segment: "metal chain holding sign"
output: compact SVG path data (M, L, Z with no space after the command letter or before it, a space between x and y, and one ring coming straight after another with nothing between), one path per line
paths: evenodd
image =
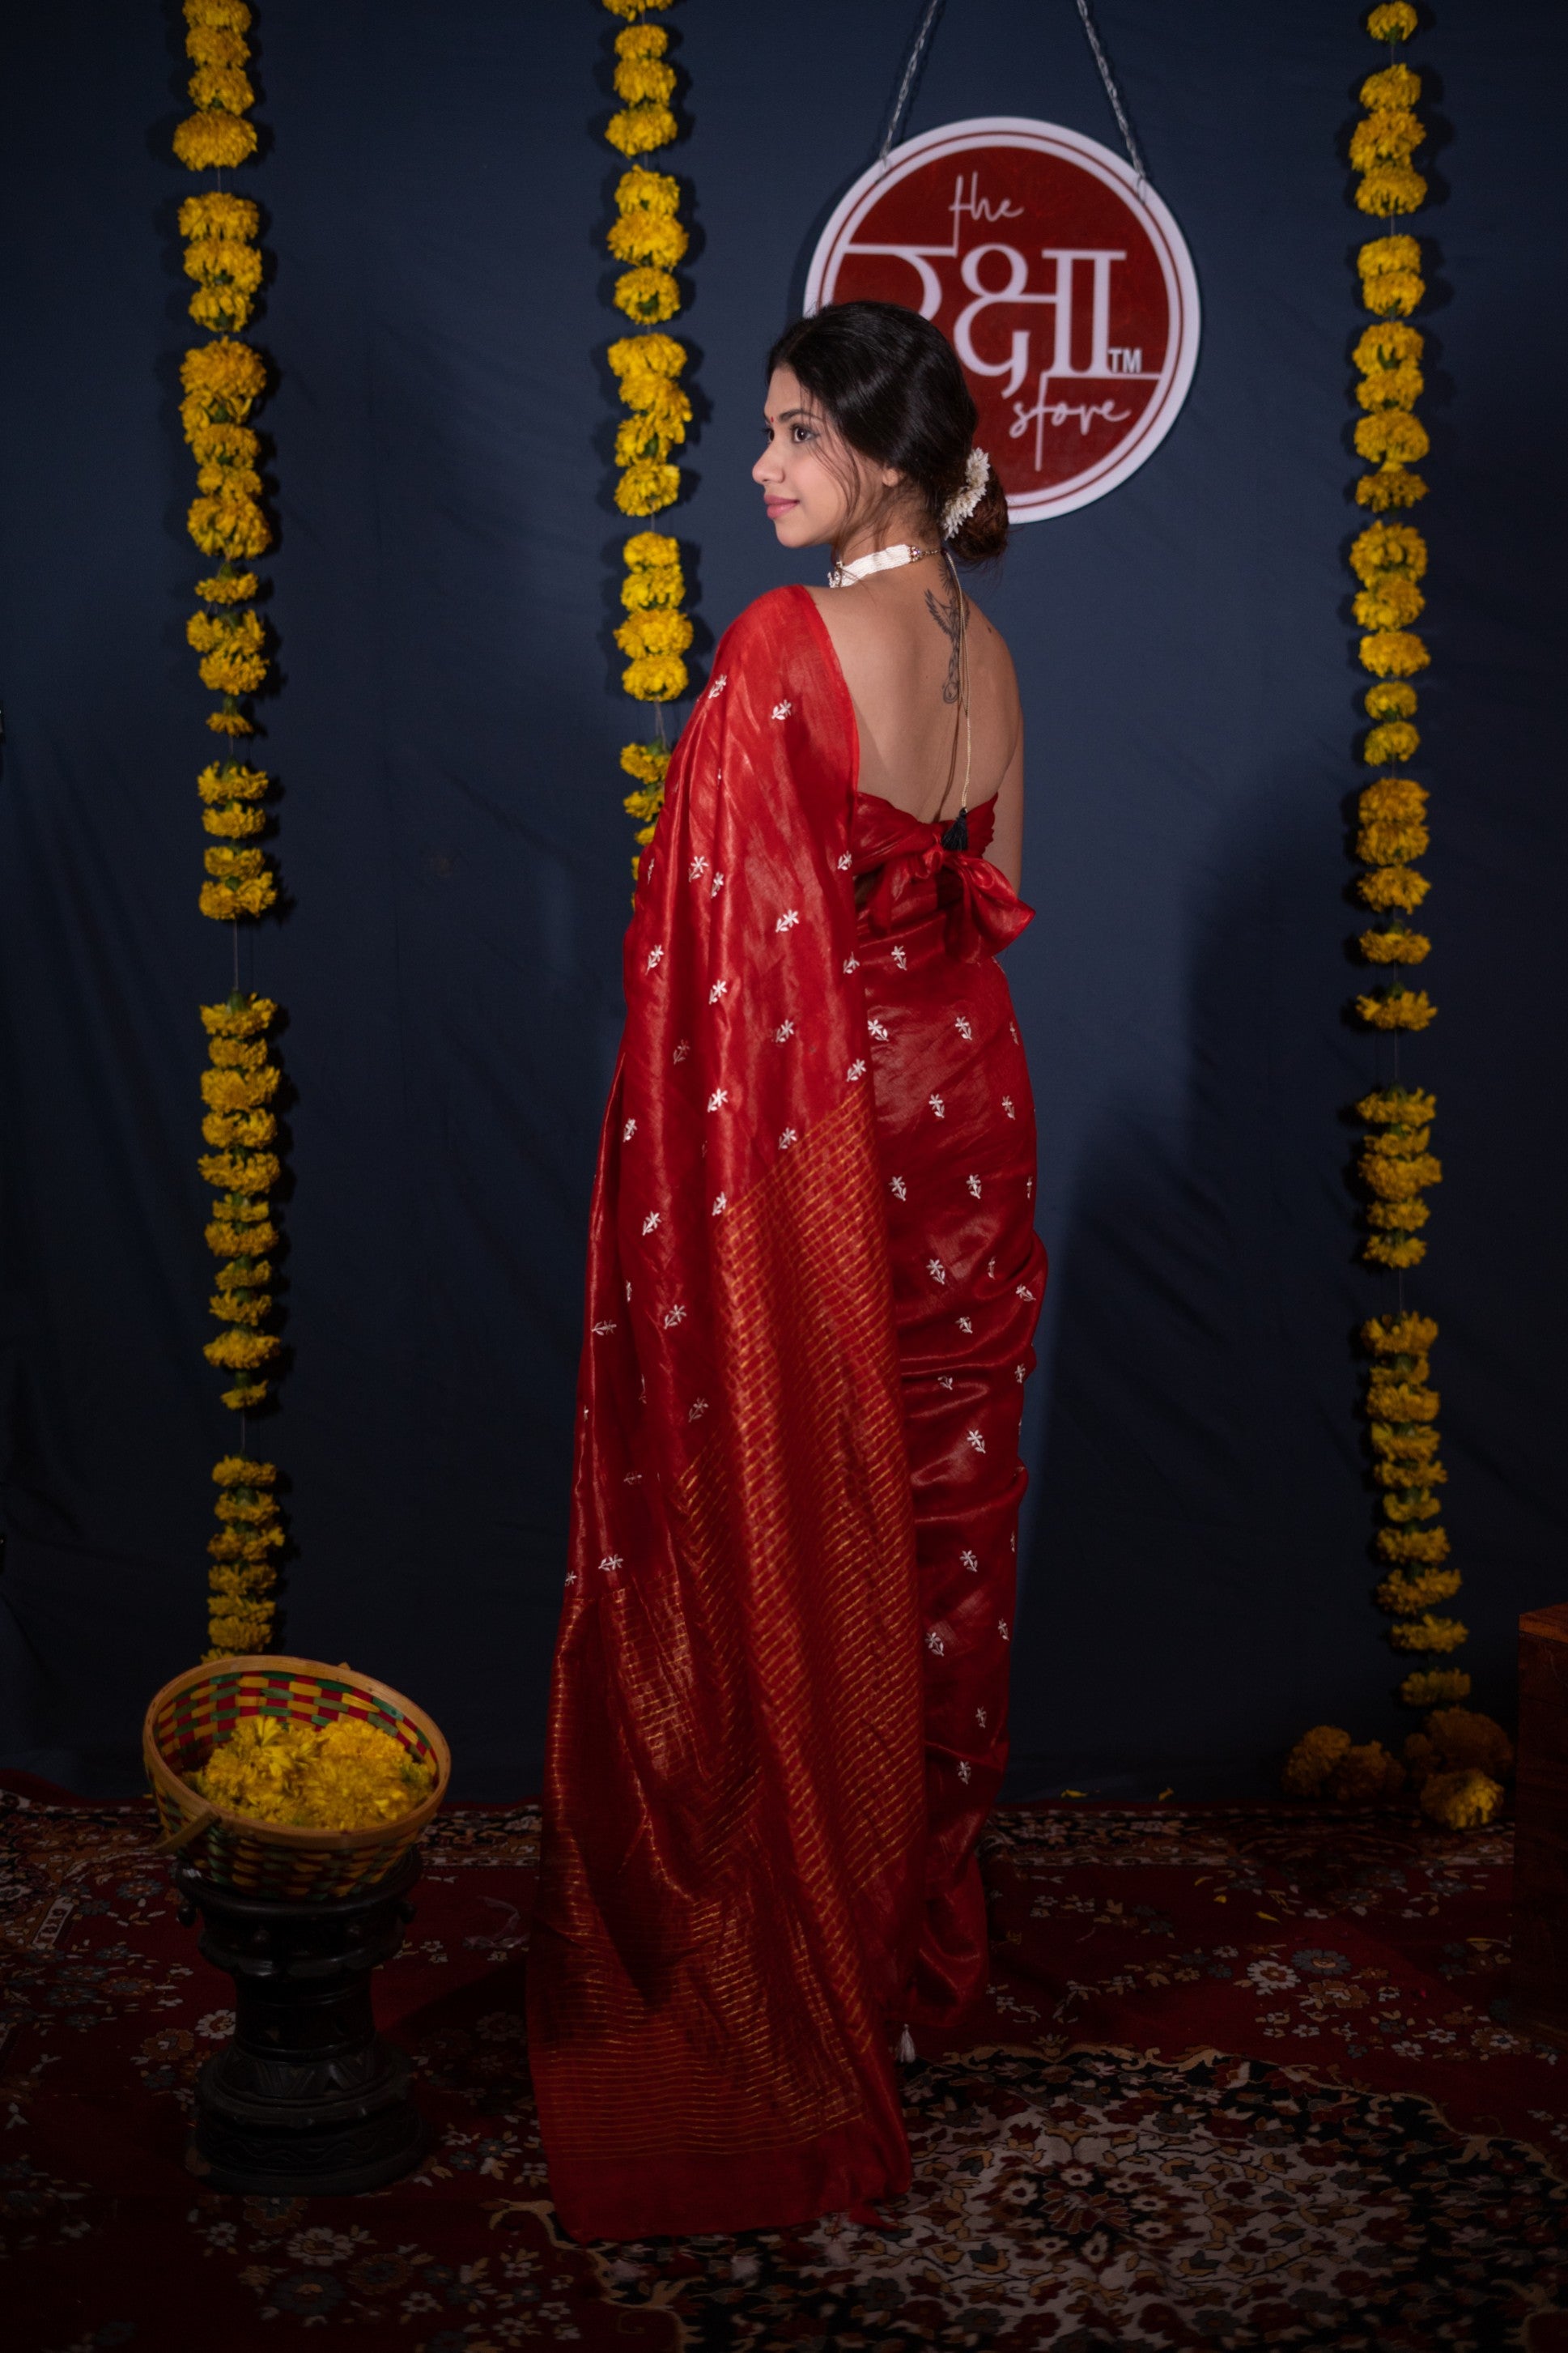
M889 153L900 138L924 58L945 0L927 0L903 69L886 130L879 150L878 162L885 165ZM1142 191L1149 176L1110 64L1091 17L1088 0L1076 0L1077 9L1108 99Z

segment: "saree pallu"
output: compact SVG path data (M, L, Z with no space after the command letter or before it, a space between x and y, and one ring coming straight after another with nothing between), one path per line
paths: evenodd
M577 2238L784 2226L902 2190L910 2170L889 2028L950 2017L985 1983L985 1927L973 1847L1004 1764L1022 1391L1045 1267L1031 1223L1034 1141L1026 1074L995 952L1030 919L983 849L990 811L973 812L970 852L857 787L855 714L825 627L804 589L763 596L728 632L675 755L626 945L626 1029L603 1132L591 1219L570 1564L552 1690L542 1880L528 1961L531 2059L556 2210Z

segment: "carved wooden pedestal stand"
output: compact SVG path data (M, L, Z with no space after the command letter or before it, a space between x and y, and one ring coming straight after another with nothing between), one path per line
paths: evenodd
M188 2168L214 2189L248 2193L342 2195L381 2187L414 2168L427 2145L427 2129L407 2093L407 2061L376 2034L371 2006L371 1971L398 1952L414 1907L405 1900L421 1870L416 1850L369 1889L324 1902L295 1902L247 1896L216 1884L181 1862L174 1872L185 1925L202 1915L201 1952L235 1980L237 2025L233 2040L208 2060L199 2080Z

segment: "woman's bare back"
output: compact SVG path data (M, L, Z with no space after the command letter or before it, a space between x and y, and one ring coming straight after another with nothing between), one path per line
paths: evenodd
M961 696L961 607L953 571L943 560L926 558L837 588L810 591L833 641L852 699L859 732L859 787L925 820L956 815L963 790L966 746ZM995 796L995 829L987 855L1018 887L1022 840L1022 717L1014 668L1005 640L965 594L971 735L968 803L974 807Z

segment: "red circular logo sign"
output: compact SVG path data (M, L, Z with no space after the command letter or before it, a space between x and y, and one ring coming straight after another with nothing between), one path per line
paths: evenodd
M1028 120L995 116L952 123L898 147L851 187L823 232L806 281L807 311L838 300L878 299L919 308L953 343L981 416L977 435L1003 482L1015 522L1064 513L1105 495L1145 462L1173 426L1193 377L1199 338L1199 302L1192 261L1176 223L1152 190L1110 151L1069 130Z

